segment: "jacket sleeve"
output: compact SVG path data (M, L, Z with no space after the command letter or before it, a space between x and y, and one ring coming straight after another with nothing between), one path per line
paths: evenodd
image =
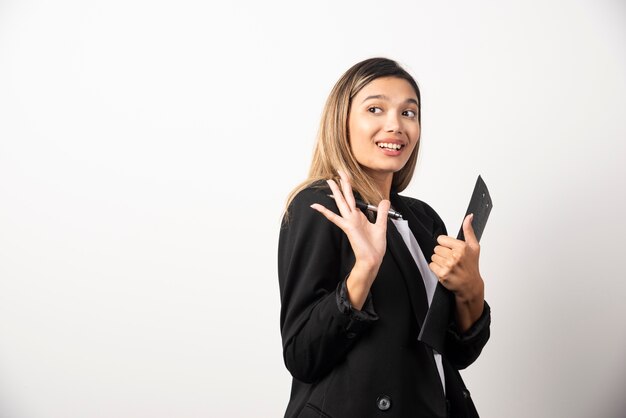
M483 311L481 317L466 331L462 333L459 330L452 314L453 319L448 329L446 340L446 358L450 361L453 366L459 370L467 368L470 365L477 359L490 336L490 324L491 320L490 307L485 300Z
M465 369L477 359L490 336L491 310L486 300L481 317L465 332L461 333L459 330L455 320L455 311L451 312L450 317L451 319L446 334L445 351L443 354L457 370ZM424 204L426 213L433 219L434 223L433 236L436 239L440 235L447 235L447 231L443 222L436 212L428 205ZM451 305L454 310L454 298L451 293Z
M346 300L345 279L353 264L353 255L345 249L350 247L344 233L322 215L309 206L315 202L337 212L335 202L329 198L323 190L309 188L301 192L295 197L281 226L278 253L278 271L281 300L281 313L280 320L284 360L287 368L295 379L311 384L323 377L342 360L361 334L365 332L377 318L370 296L364 310L355 311Z

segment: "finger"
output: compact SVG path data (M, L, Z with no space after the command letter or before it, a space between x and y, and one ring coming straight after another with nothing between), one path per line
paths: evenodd
M429 267L433 272L437 278L440 283L445 287L450 290L450 284L451 286L449 275L448 277L448 272L443 268L435 263L431 263L430 262Z
M452 250L450 248L438 245L434 249L434 253L439 255L443 257L448 257L452 254Z
M309 206L323 215L330 221L339 227L343 230L343 226L345 222L343 218L327 208L320 204L315 203Z
M430 270L436 275L439 281L441 281L441 277L443 277L444 273L443 275L442 267L437 264L438 263L432 262L429 265Z
M349 177L347 175L343 170L338 170L340 177L340 181L344 198L351 209L356 208L356 204Z
M462 246L466 244L462 241L449 236L443 235L441 235L437 237L437 241L439 245L450 249L453 249L462 247Z
M464 220L463 225L463 229L466 243L472 246L478 245L478 241L473 228L472 223L474 215L470 213Z
M343 177L351 181L351 177L349 173L342 169L338 169L337 172L339 173L340 177Z
M439 269L444 269L448 270L450 267L452 263L453 262L449 259L436 254L433 254L432 259L431 257L432 262L439 266L441 268Z
M381 201L378 206L376 221L376 225L382 227L386 229L387 221L388 214L390 207L391 204L389 200L381 200Z
M351 213L351 209L347 204L342 193L339 188L335 181L330 178L327 182L332 192L335 201L340 212L342 216L346 216Z

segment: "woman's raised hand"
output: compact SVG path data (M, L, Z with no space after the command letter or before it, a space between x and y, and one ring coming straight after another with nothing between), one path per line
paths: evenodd
M358 272L357 277L366 281L368 290L375 278L386 250L387 215L391 203L387 200L382 200L379 204L375 223L371 223L363 213L356 205L349 178L343 171L339 170L340 180L340 186L334 180L327 180L340 213L340 216L320 204L314 204L310 206L319 212L344 231L348 238L355 256L356 261L352 273Z

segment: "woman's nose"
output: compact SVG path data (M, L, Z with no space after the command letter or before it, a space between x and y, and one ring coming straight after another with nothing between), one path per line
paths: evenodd
M394 113L396 112L389 112L387 115L385 122L384 130L387 132L400 132L401 128L400 120L399 116Z

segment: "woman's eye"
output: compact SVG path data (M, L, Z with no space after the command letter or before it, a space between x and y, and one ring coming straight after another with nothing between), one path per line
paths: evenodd
M372 113L381 113L382 111L382 109L378 107L374 106L368 108L368 111Z
M411 118L415 118L416 116L416 112L412 110L407 110L403 112L403 115Z

